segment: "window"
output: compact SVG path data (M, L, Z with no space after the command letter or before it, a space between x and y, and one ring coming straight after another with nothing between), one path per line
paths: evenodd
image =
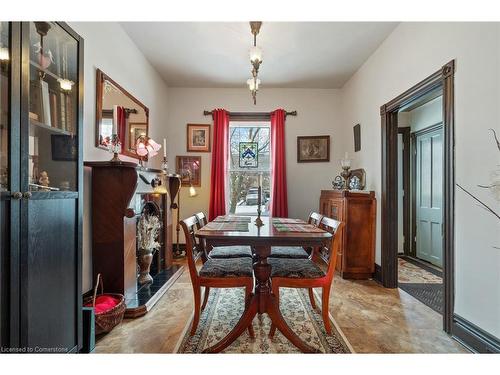
M258 195L259 178L262 174L262 215L268 215L269 210L271 179L270 142L270 122L231 122L229 129L229 170L227 204L228 212L232 214L257 215Z

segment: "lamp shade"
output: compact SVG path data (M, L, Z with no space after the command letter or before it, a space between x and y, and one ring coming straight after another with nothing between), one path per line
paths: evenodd
M258 78L254 80L254 78L251 78L247 80L247 84L249 88L250 91L257 91L259 88L260 82L262 82Z
M142 156L146 156L148 154L148 150L146 148L145 144L143 142L139 142L138 144L137 142L136 151L137 155Z
M0 61L8 61L10 57L9 56L9 49L5 47L0 47Z
M70 80L66 79L58 79L59 85L60 83L60 88L65 91L71 91L72 87L74 84L75 83Z
M250 61L253 63L261 63L262 61L262 54L263 56L262 50L260 47L254 46L252 47L251 47L249 51Z

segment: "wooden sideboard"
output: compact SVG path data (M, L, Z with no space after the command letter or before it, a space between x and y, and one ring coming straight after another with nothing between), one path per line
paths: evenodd
M342 238L340 249L337 255L336 269L344 279L367 279L372 277L374 272L376 223L376 199L373 191L357 192L338 190L322 190L320 198L320 210L321 214L346 223L345 228Z

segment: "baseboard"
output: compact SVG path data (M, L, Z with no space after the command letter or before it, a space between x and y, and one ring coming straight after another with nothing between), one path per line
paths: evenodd
M373 279L379 283L382 284L381 272L381 266L375 263L374 265L375 267L375 271L373 275Z
M483 330L467 320L455 314L454 313L452 328L452 337L470 350L477 353L500 353L500 340L492 335Z

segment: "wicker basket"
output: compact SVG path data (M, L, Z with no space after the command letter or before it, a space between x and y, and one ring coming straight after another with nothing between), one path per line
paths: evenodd
M126 308L124 296L120 294L106 293L105 295L112 297L120 301L112 308L108 310L99 313L95 313L95 333L96 335L109 332L117 325L123 320L124 313ZM95 302L97 297L97 293L99 285L101 286L101 294L99 295L104 295L103 290L103 283L101 279L101 275L98 274L94 291L93 296L88 298L84 302L84 304L88 304L92 301L92 306L95 310Z

